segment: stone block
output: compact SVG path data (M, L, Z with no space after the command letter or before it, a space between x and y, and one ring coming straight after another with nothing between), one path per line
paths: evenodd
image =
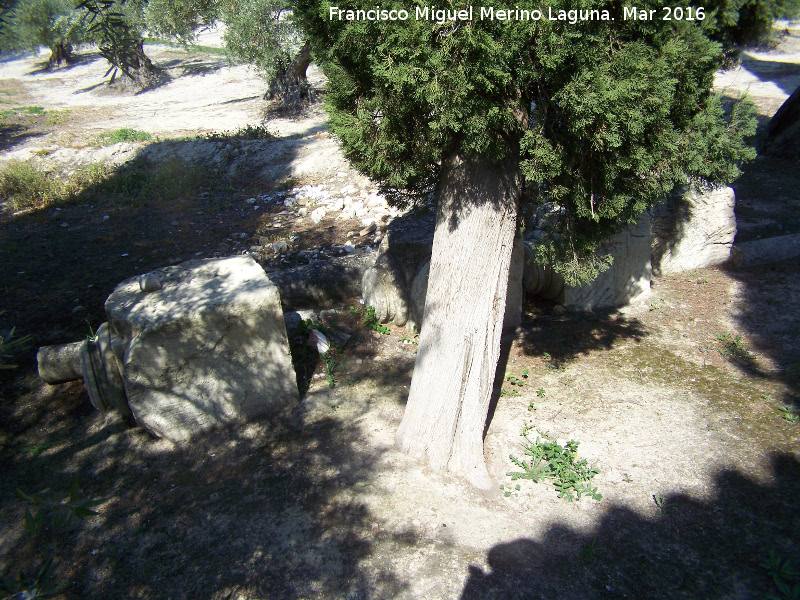
M175 441L186 440L210 427L244 421L293 408L298 403L299 396L290 354L278 290L252 258L245 256L193 261L153 271L161 288L151 292L142 291L138 278L129 279L117 286L105 304L111 332L123 340L122 375L129 407L138 423L155 435Z
M675 194L666 202L654 208L652 224L653 240L652 252L653 272L657 275L665 275L722 264L730 258L732 245L736 235L735 198L734 190L729 187L722 187L699 192L687 192Z
M649 298L652 271L651 262L651 222L649 213L645 212L639 218L635 224L629 226L603 244L599 250L599 254L610 254L613 258L613 263L610 268L599 274L595 280L579 287L565 286L562 304L568 308L583 310L592 310L598 308L614 308L636 303Z

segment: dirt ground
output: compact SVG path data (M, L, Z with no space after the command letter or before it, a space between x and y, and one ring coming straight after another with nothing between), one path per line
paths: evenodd
M656 279L648 303L606 313L566 313L543 301L528 304L522 328L505 344L484 452L497 489L480 493L452 475L438 475L393 449L393 436L403 412L416 348L407 331L392 327L389 336L367 330L344 303L334 321L353 336L338 364L332 389L319 363L303 399L302 423L294 428L266 421L214 433L192 444L176 446L93 410L81 382L49 387L38 380L33 362L35 346L78 340L103 320L103 301L117 283L130 276L216 250L234 231L256 236L264 220L274 220L277 208L258 213L240 208L242 197L287 183L254 178L233 189L212 187L173 201L132 204L100 198L63 207L0 213L0 326L34 336L16 371L0 371L0 574L9 579L55 557L54 579L66 583L63 598L299 599L304 598L549 598L757 599L780 594L763 563L772 558L800 563L800 423L784 417L800 409L800 265L797 260L746 269L712 268ZM142 129L161 139L259 124L265 116L261 81L243 67L228 67L222 57L148 46L156 63L168 66L172 81L135 97L111 93L101 84L102 64L90 55L72 68L43 72L33 56L0 61L0 98L9 106L43 106L45 114L15 114L0 124L0 164L67 150L72 160L90 151L99 132L124 127ZM592 481L604 498L566 502L550 484L524 481L517 491L506 473L514 469L508 455L522 456L525 424L561 440L578 440L580 454L601 471ZM286 160L292 183L366 182L348 168L323 126L324 114L312 107L305 115L267 119L276 144L296 144ZM99 498L98 516L27 535L17 489L62 500L78 475L82 498ZM762 171L750 169L744 175L751 205L789 193ZM355 224L328 225L317 232L306 222L284 224L304 231L307 249L340 240ZM784 76L758 105L767 118L788 85ZM747 63L739 71L720 75L742 81L753 75L767 88L770 74ZM769 58L798 62L795 36ZM780 73L792 80L798 69L786 67Z

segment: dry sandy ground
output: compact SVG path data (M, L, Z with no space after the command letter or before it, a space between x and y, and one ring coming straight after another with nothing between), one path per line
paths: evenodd
M393 449L393 436L404 407L415 349L398 329L388 336L363 335L345 355L333 390L317 377L305 399L301 431L275 434L269 422L211 437L201 445L176 448L91 411L81 385L43 386L27 375L3 390L3 474L0 547L4 574L35 561L47 548L59 558L58 575L71 582L66 596L80 598L677 598L761 599L775 589L761 563L771 555L800 560L800 425L782 418L781 406L797 409L800 390L800 270L795 263L747 271L703 270L655 281L651 303L608 314L563 314L546 305L532 307L502 365L507 376L529 376L522 388L505 381L486 438L486 457L497 487L489 492L475 491L456 477L434 473ZM217 58L153 49L157 61L177 60L170 83L133 97L104 93L95 61L60 71L38 74L30 57L0 63L0 78L17 81L31 104L86 114L50 138L27 141L11 153L59 143L58 135L72 134L77 143L92 130L133 127L164 136L233 129L261 121L263 83L244 67L228 67ZM601 470L593 481L604 499L559 500L551 484L524 481L517 491L505 473L513 469L508 454L522 457L524 423L560 439L580 440L580 454ZM12 499L15 486L30 490L46 477L57 490L75 474L80 474L88 493L105 499L97 516L68 533L51 532L46 539L27 540ZM717 85L747 87L769 115L788 93L786 80L761 81L756 65L799 59L795 54L749 54L742 68L720 75ZM322 117L318 112L307 119L272 121L267 125L283 135L317 136ZM726 358L725 334L741 338L739 357Z

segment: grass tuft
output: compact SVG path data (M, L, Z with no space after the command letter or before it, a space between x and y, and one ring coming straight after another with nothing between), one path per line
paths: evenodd
M101 133L98 137L98 142L100 146L105 146L123 142L139 142L150 141L152 137L149 133L131 128L121 128L113 131Z

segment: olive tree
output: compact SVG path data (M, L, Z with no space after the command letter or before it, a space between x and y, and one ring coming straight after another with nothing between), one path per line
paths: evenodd
M73 48L85 42L88 37L87 29L79 13L68 0L21 0L9 9L4 19L3 30L0 40L4 48L37 51L43 46L49 48L51 53L48 61L51 66L73 61Z

